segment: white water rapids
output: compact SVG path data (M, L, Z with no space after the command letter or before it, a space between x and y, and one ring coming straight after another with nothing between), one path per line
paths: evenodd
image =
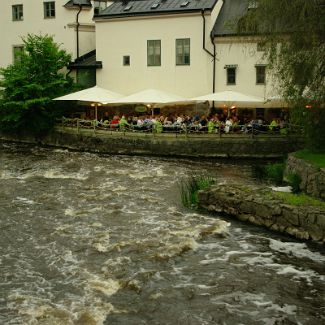
M311 324L325 324L325 252L322 246L301 242L251 225L209 214L185 209L180 203L179 181L196 174L207 174L227 183L233 179L252 183L251 166L248 162L221 162L122 156L107 156L0 143L0 324L83 325L118 324L126 325L153 324L228 324Z

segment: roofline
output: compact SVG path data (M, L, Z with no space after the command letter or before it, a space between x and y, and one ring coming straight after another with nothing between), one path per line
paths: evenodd
M88 69L89 70L98 69L102 69L102 61L95 61L95 63L90 65L84 65L81 63L76 63L72 62L68 64L67 68L70 70L84 70Z
M178 15L182 14L184 15L188 14L201 13L202 11L203 10L208 14L212 12L212 9L189 9L191 10L175 10L156 12L146 12L123 14L116 14L98 15L94 15L93 20L96 21L101 21L117 19L130 18L135 18L140 17L138 18L147 17L168 16Z

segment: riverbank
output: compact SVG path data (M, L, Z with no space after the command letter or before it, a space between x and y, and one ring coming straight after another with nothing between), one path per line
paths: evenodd
M287 179L290 174L294 173L300 176L301 181L299 185L300 190L307 194L325 201L325 169L324 162L325 154L309 154L309 156L318 158L315 163L315 159L306 159L304 152L298 152L296 153L289 154L286 164L286 167L284 175Z
M243 221L258 225L264 226L272 230L288 234L297 238L307 240L313 240L325 244L325 203L314 199L306 199L302 195L300 201L292 199L293 194L287 193L276 192L271 189L264 186L252 185L226 184L219 184L198 192L199 207L213 212L224 213Z
M290 152L300 149L304 141L299 137L295 136L267 135L258 135L253 137L244 134L224 135L220 137L216 134L199 134L163 133L165 134L106 131L87 129L78 129L70 127L58 127L48 135L41 138L25 137L27 136L16 137L5 135L0 135L0 139L7 141L12 141L30 143L35 143L46 146L65 148L74 150L101 153L114 154L139 155L194 157L201 158L259 158L263 159L274 158L281 158Z

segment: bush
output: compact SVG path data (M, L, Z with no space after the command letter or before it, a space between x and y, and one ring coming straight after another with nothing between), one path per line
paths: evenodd
M204 189L208 187L214 182L213 178L206 176L193 176L191 177L180 184L181 197L182 203L185 207L196 207L198 204L198 191Z
M273 182L277 185L279 185L283 184L284 165L283 163L277 163L275 164L271 164L266 166L265 168L266 178Z
M300 192L300 188L301 178L299 174L295 173L289 173L287 176L288 181L292 188L292 192L295 193L296 193Z

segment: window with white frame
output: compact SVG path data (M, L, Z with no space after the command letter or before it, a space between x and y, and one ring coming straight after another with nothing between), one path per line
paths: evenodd
M266 66L264 65L257 65L255 66L256 70L256 84L259 85L264 85L266 82Z
M150 66L161 66L161 40L148 40L147 43L147 65Z
M13 48L13 61L14 63L20 61L21 59L21 54L22 54L24 50L24 46L22 45L14 45Z
M13 5L12 8L12 20L15 21L19 21L23 20L23 5Z
M44 9L44 18L55 18L55 1L47 1L49 2L45 2L43 3Z
M190 65L190 39L188 38L184 38L186 39L176 39L176 65Z

